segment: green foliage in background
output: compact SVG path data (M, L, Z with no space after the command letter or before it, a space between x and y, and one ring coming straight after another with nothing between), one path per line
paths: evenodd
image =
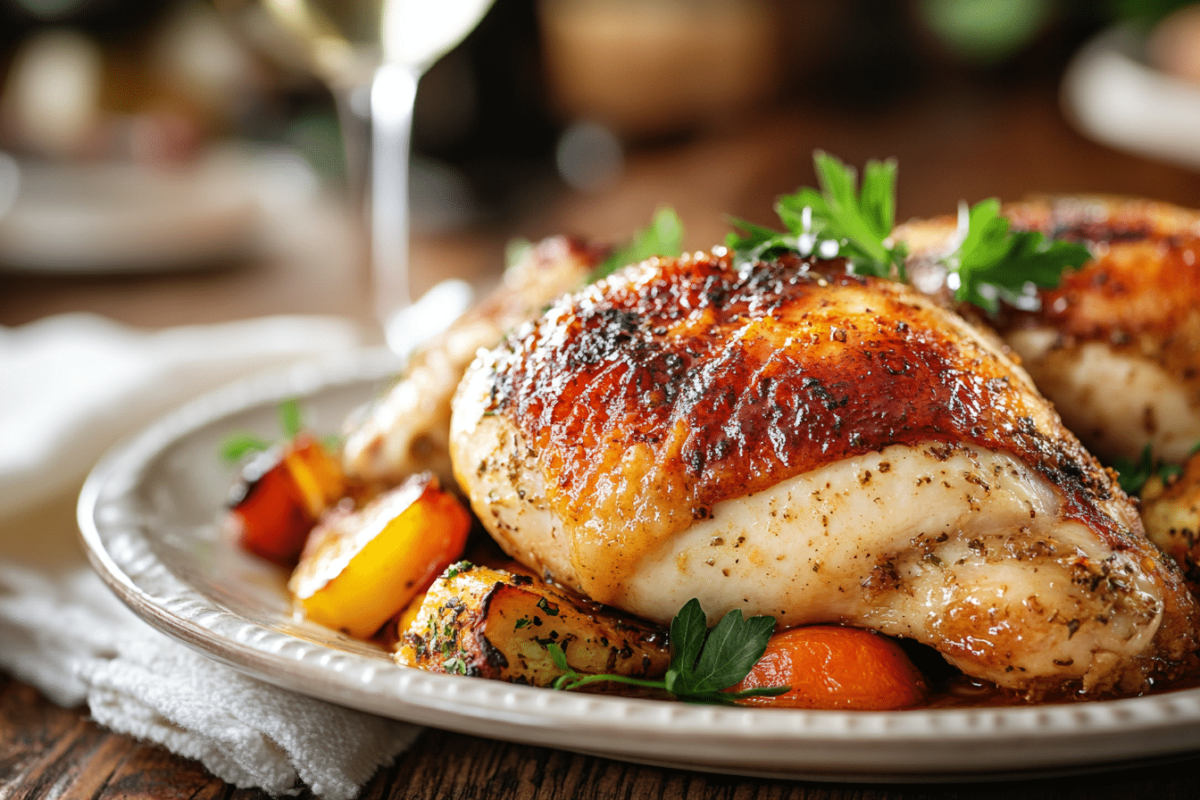
M1051 0L920 0L918 12L929 30L954 54L965 61L982 65L995 64L1015 55L1032 42L1054 16L1056 4Z

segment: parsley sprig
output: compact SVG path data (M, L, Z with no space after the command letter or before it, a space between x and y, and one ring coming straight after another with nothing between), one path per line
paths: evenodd
M235 432L226 437L220 444L220 455L222 460L231 464L236 464L249 456L270 450L273 443L253 434L245 432ZM277 410L283 441L292 441L304 428L304 413L299 400L293 397L281 400ZM336 435L322 442L327 449L336 450L339 444Z
M725 244L734 254L735 265L739 266L790 251L827 258L842 256L849 260L856 274L905 280L904 264L905 246L887 241L894 224L896 161L869 161L864 170L861 191L857 187L856 171L835 157L817 150L814 159L820 190L805 187L778 200L774 209L788 230L782 233L738 219L732 219L733 226L746 234L730 233Z
M621 267L656 256L678 256L682 252L683 228L682 222L674 210L667 208L660 208L655 214L649 226L637 232L629 242L615 249L587 278L588 285L607 277Z
M955 301L971 303L992 314L998 310L1000 300L1026 310L1037 310L1039 302L1031 287L1052 288L1058 285L1065 268L1079 268L1091 258L1086 246L1074 242L1049 240L1038 231L1011 232L1009 221L1001 215L999 200L992 198L980 202L967 210L965 203L960 206L956 239L961 243L941 261L947 266L947 285L954 293Z
M806 187L779 199L774 208L787 230L779 232L738 219L732 221L736 230L728 235L726 245L733 252L735 266L739 267L789 251L826 258L845 257L854 273L905 281L906 244L890 240L894 224L896 161L867 161L860 190L855 169L833 156L817 150L814 159L820 190ZM1058 285L1065 268L1082 266L1090 257L1087 247L1077 243L1049 240L1039 232L1011 232L1008 220L1001 216L998 199L984 200L969 209L961 206L954 247L940 259L947 272L947 284L957 301L971 303L993 314L1002 300L1020 308L1035 309L1039 301L1033 287L1049 288Z
M545 645L556 666L565 673L552 684L555 689L576 689L593 683L610 682L664 690L687 702L730 705L737 699L755 696L777 696L789 690L788 686L762 687L736 692L723 691L743 680L763 654L774 627L774 617L758 616L744 619L740 610L730 611L710 632L707 628L706 617L697 598L692 598L675 616L670 627L671 663L662 680L639 679L615 674L582 675L568 665L566 654L556 642Z
M1123 458L1115 458L1111 466L1118 474L1118 481L1123 491L1130 495L1137 495L1152 478L1157 477L1166 482L1183 472L1183 467L1178 464L1164 462L1154 456L1151 444L1146 444L1136 462ZM1200 442L1191 449L1191 456L1200 450Z

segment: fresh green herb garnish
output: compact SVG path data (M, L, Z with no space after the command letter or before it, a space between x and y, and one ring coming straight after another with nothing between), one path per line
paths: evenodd
M259 437L244 433L234 433L221 443L220 453L222 460L231 463L237 463L249 455L259 453L270 449L271 444Z
M648 227L636 233L629 243L617 249L598 265L588 278L587 283L590 284L607 277L621 267L656 256L677 256L682 252L683 226L679 217L672 209L663 208L658 210Z
M303 416L299 401L295 398L288 398L281 402L278 409L281 430L287 439L291 439L301 432L303 425Z
M1041 232L1010 232L1009 220L1000 215L1000 202L993 198L978 203L968 211L964 203L960 208L957 237L961 243L955 251L942 259L948 270L947 283L957 301L970 303L995 314L1001 299L1018 308L1034 310L1038 307L1037 295L1027 290L1028 285L1050 289L1058 284L1066 267L1079 268L1091 258L1086 246L1073 242L1048 240Z
M444 577L446 579L452 579L460 575L471 571L476 567L473 563L467 560L460 560L449 567L446 571Z
M1183 469L1179 464L1166 463L1154 457L1151 444L1146 444L1136 462L1121 458L1114 459L1112 466L1117 473L1120 486L1128 495L1138 495L1149 480L1155 477L1165 481L1182 473ZM1191 450L1193 455L1200 449L1200 443Z
M861 190L857 189L856 171L832 155L817 150L813 157L821 191L806 187L780 198L775 205L776 212L788 230L780 233L735 218L733 225L748 235L729 234L726 244L734 253L735 265L739 266L792 250L806 256L815 254L829 259L839 255L851 261L855 273L904 280L904 246L889 243L888 238L894 225L896 161L869 161L865 167Z
M258 436L244 432L236 432L227 437L220 445L220 457L226 462L235 464L250 455L267 451L272 447L272 443ZM279 423L284 440L292 440L303 430L303 414L299 401L295 398L288 398L280 403L278 410ZM338 437L334 436L325 440L325 447L335 451L340 444Z
M729 705L741 698L756 696L777 696L789 690L787 686L763 687L737 692L721 691L737 684L746 676L762 656L774 628L774 617L760 616L744 619L740 610L730 611L710 632L707 628L706 618L698 599L693 598L675 615L670 628L671 664L662 680L641 679L612 674L582 675L568 665L565 652L556 642L545 645L556 666L565 673L553 683L554 688L568 690L599 682L612 682L664 690L687 702Z
M869 161L865 167L861 190L857 189L856 171L835 157L819 151L813 156L821 191L807 187L778 199L775 209L788 231L779 232L740 220L732 220L736 230L726 240L737 267L789 251L826 258L845 257L854 273L905 281L906 244L889 239L894 225L896 161ZM999 201L991 199L960 209L956 249L940 259L947 271L947 283L957 301L975 304L990 313L997 311L1000 299L1025 309L1037 308L1038 297L1027 288L1057 286L1066 267L1080 267L1091 257L1086 247L1077 243L1049 240L1039 232L1010 232L1008 220L999 214Z

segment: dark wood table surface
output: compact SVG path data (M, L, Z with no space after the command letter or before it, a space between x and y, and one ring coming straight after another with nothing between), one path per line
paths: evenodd
M659 204L673 205L688 225L687 247L702 248L722 239L728 213L767 223L773 197L812 179L810 153L819 146L859 165L868 157L897 156L900 162L899 218L951 212L960 199L1019 198L1033 192L1099 192L1149 196L1200 208L1200 174L1113 151L1079 136L1062 118L1052 82L1043 81L981 93L948 86L874 114L808 112L798 108L781 108L711 135L631 151L623 178L600 194L578 195L564 192L512 222L446 237L420 237L415 246L419 288L448 273L481 280L498 272L504 240L515 235L531 238L562 231L616 239L644 223ZM793 798L797 800L1033 797L1038 798L1200 798L1200 757L1106 773L1031 781L933 785L825 784L739 778L648 767L430 729L364 790L364 798L626 798L633 800L680 798ZM332 200L313 210L314 220L288 222L295 232L288 250L258 256L255 265L220 265L198 272L106 278L77 278L0 274L0 325L15 325L65 311L94 311L132 324L150 326L212 321L279 312L332 313L368 319L353 226ZM234 790L191 761L95 726L84 709L57 708L27 684L0 673L0 798L266 797L259 792Z

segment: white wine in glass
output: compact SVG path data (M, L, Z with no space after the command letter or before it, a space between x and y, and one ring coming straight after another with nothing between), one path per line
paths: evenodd
M419 77L431 64L460 42L480 22L493 0L218 0L218 6L253 44L284 63L310 71L329 85L337 100L345 138L352 187L362 188L354 173L364 135L355 106L361 97L369 97L371 142L369 171L372 291L376 313L393 348L400 351L424 332L409 330L420 319L402 313L410 304L408 220L408 169L413 107Z

